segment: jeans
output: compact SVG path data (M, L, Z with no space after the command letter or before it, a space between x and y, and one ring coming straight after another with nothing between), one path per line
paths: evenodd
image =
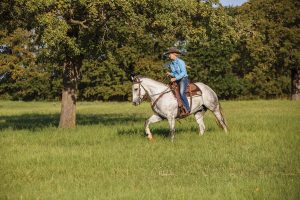
M189 111L190 113L190 109L187 97L186 96L185 92L188 85L188 81L189 82L187 77L185 77L179 80L180 91L180 95L184 105L188 112Z

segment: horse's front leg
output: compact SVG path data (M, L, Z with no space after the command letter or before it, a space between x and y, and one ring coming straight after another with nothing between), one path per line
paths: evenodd
M145 121L145 131L149 140L152 140L153 138L152 134L149 127L150 124L158 122L162 120L163 119L159 116L155 114L153 115Z
M169 125L171 138L172 141L172 143L175 136L175 118L173 117L168 117L168 121Z

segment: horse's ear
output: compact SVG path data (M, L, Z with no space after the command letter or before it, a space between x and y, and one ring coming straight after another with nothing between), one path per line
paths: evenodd
M130 80L133 82L135 78L133 75L130 75Z
M129 80L132 82L134 82L136 78L136 76L132 71L129 75Z

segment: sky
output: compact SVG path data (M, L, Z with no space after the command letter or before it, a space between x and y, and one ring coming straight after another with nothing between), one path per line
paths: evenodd
M248 1L249 0L220 0L220 3L224 6L239 6Z

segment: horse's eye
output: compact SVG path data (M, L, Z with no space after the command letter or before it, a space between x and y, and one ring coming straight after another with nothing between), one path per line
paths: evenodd
M136 91L139 89L137 88L133 89Z

